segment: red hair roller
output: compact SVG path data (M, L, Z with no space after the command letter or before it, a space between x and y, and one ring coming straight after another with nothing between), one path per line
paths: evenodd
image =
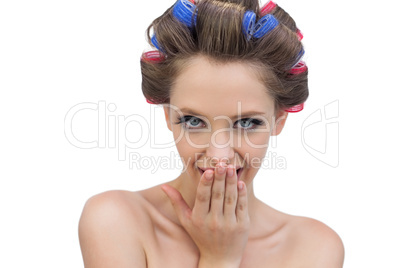
M141 60L145 61L158 63L163 61L165 58L163 54L158 51L149 51L142 54Z
M267 3L261 8L260 13L260 15L263 16L269 13L276 7L276 3L275 3L272 1L271 1Z
M304 106L304 103L301 103L301 104L293 106L285 110L287 112L293 113L298 112L302 110L303 110Z
M303 73L307 71L307 67L305 62L303 61L301 61L297 63L289 72L291 74L299 74Z
M299 41L301 41L303 39L303 35L300 30L301 29L297 29L297 33L296 31Z

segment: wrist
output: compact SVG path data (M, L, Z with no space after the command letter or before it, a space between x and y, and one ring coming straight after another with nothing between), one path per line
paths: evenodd
M231 262L220 260L209 260L205 258L201 258L199 259L198 268L239 268L241 260L240 260L236 262Z

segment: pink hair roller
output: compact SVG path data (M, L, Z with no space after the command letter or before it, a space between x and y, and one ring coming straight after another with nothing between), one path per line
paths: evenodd
M157 63L162 62L165 58L163 54L158 51L150 51L143 53L141 59L142 61L153 62Z
M307 71L307 67L305 62L304 61L300 61L288 72L291 74L299 74L303 73Z
M303 35L301 31L299 30L301 29L297 29L297 33L296 31L299 41L301 41L303 39Z
M285 110L287 112L293 113L298 112L302 110L303 110L304 106L304 103L301 103L301 104L293 106Z
M261 8L260 13L260 15L263 16L269 13L276 7L276 3L275 3L272 1L271 1L267 3Z

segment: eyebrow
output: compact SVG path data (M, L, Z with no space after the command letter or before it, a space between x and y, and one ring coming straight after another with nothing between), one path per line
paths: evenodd
M242 118L250 116L262 115L266 115L265 114L264 112L254 111L248 111L239 115L235 115L229 118L233 119ZM186 113L191 114L195 116L203 116L202 114L196 111L192 110L189 108L179 108L179 111L183 112L181 113Z

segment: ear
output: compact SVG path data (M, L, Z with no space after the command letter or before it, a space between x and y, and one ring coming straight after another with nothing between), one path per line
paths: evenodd
M288 114L289 113L284 110L280 110L276 113L275 124L271 136L275 136L279 135L284 127Z
M168 106L164 106L163 109L164 109L166 124L167 122L167 126L170 131L172 131L172 128L170 120L170 110Z

